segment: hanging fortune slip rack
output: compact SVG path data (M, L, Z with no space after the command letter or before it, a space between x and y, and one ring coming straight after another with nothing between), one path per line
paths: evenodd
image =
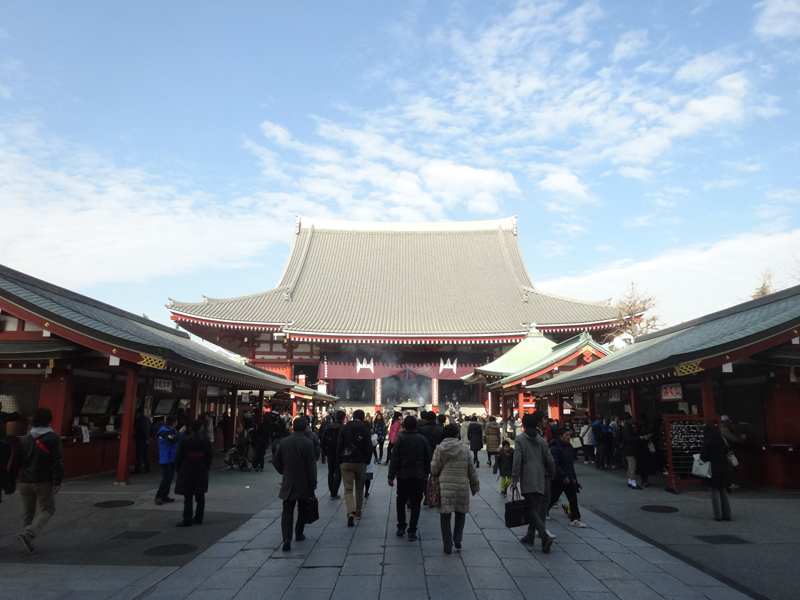
M698 483L702 481L692 474L693 455L699 453L703 443L703 431L706 423L715 423L720 428L720 418L716 416L710 417L687 415L664 415L664 427L668 468L668 481L665 491L678 494L677 483Z
M393 376L406 377L412 373L433 379L458 380L463 376L474 371L476 367L486 365L488 355L480 353L455 353L451 354L437 353L385 353L378 355L372 355L346 352L348 353L326 353L321 356L319 369L320 377L324 379L380 379Z

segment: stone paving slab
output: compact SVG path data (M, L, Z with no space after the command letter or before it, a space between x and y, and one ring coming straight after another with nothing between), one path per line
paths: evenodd
M0 565L0 600L95 598L102 600L252 600L418 600L518 600L522 599L573 600L741 600L747 597L669 554L625 532L590 511L583 512L590 529L571 529L564 514L553 515L546 527L557 537L550 554L542 554L540 542L533 549L520 543L525 528L507 529L503 523L504 499L500 496L496 480L486 468L480 471L482 489L472 500L461 551L443 554L437 512L423 508L416 542L396 536L394 490L385 484L385 467L380 466L364 510L364 518L352 528L347 527L343 501L330 501L327 494L320 496L320 521L306 527L306 540L292 543L292 551L283 553L280 529L281 501L271 500L249 520L180 569L173 571L150 567L78 567L58 565ZM41 577L50 568L49 579Z

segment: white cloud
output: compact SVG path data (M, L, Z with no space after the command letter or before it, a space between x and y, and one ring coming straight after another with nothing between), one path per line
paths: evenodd
M702 186L703 190L707 191L715 189L724 189L741 186L747 183L749 181L746 179L726 179L722 180L711 181L706 183Z
M728 168L739 171L750 173L760 171L764 165L759 162L754 162L750 160L745 161L720 161L720 164Z
M648 45L647 30L641 29L642 30L631 31L621 35L609 58L612 62L616 62L634 57L638 54Z
M651 171L642 167L623 167L618 170L619 174L625 177L639 179L644 181L649 180L652 175Z
M765 0L754 5L755 8L762 8L754 27L755 33L764 39L770 40L780 38L792 38L800 35L800 0Z
M643 215L644 216L634 217L623 221L623 226L629 228L634 228L646 226L653 224L653 219L654 221L656 215L653 214Z
M586 200L590 199L587 186L581 182L579 178L566 167L552 166L548 174L536 184L543 189L555 193L565 193L579 199Z
M667 251L651 259L643 260L621 260L585 274L538 282L537 287L548 292L574 297L578 289L582 298L617 298L631 282L635 282L658 300L656 311L667 324L672 325L723 309L748 299L759 283L758 275L766 268L774 269L778 275L778 284L795 285L789 275L796 267L793 256L800 256L800 229L770 235L744 234L714 243L696 245Z
M717 78L741 64L742 59L727 51L716 50L688 61L676 72L675 79L679 81L693 83L704 82L712 80Z
M772 199L779 200L784 200L792 202L800 203L800 190L786 188L788 189L784 189L767 193L767 197Z

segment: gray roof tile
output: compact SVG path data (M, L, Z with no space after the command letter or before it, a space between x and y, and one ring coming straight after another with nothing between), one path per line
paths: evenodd
M361 335L455 336L527 333L530 323L542 325L577 325L612 321L615 314L607 302L582 302L536 291L526 267L516 233L516 218L489 221L409 224L323 221L298 217L300 223L283 276L274 290L242 297L193 303L171 301L169 308L175 313L224 322L289 325L287 331L322 334Z

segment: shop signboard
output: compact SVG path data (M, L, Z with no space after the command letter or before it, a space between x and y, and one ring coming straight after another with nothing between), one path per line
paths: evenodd
M171 380L161 379L154 379L154 390L166 392L171 393L173 390L173 384Z
M218 397L219 395L219 387L210 385L207 387L207 391L206 396L209 397Z
M661 390L661 401L674 401L682 399L682 387L680 383L674 384L668 384L662 385Z
M609 403L621 402L621 389L611 389L608 393L608 399Z

